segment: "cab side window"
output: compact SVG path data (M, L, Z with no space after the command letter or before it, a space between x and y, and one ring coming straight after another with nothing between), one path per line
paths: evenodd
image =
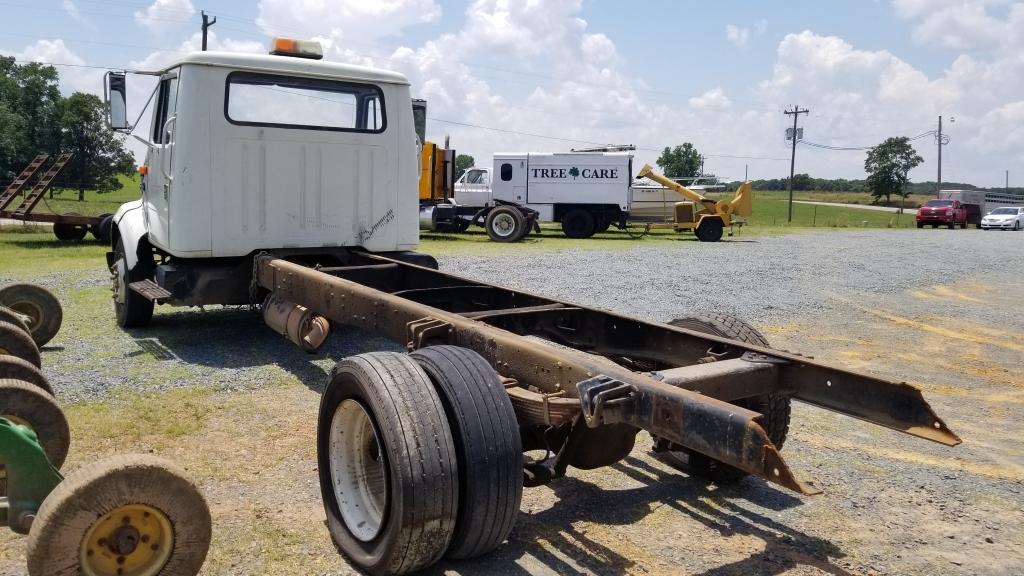
M501 165L500 174L501 180L506 182L512 180L513 169L511 163L505 163Z
M176 108L176 102L178 82L177 77L161 80L157 93L157 103L154 109L154 118L151 130L152 142L155 144L170 144L170 130L164 131L166 121L174 115Z

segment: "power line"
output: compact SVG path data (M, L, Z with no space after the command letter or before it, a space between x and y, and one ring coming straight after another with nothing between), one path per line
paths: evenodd
M827 145L811 142L801 139L799 139L798 143L807 146L822 149L837 151L864 151L873 149L877 146L839 146ZM908 141L914 141L934 135L937 131L931 130L922 133L912 137L907 137Z

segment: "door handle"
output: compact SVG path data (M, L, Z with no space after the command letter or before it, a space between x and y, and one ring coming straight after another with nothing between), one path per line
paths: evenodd
M172 164L173 160L174 140L174 136L173 127L176 121L176 116L171 116L164 124L161 131L161 136L168 135L169 142L164 145L160 160L160 167L161 173L164 177L167 183L173 183L173 178L169 173L167 167ZM167 193L167 188L168 184L164 185L166 199Z

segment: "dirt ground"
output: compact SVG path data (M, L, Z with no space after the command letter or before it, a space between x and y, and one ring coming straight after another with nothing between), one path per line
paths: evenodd
M548 486L526 490L518 523L508 542L483 559L439 564L431 573L470 574L689 574L711 576L754 574L1024 574L1024 452L1020 445L1024 399L1024 280L1007 276L988 276L877 297L866 307L852 294L833 294L840 317L807 317L785 325L761 326L774 345L867 372L916 384L964 444L950 449L804 405L796 405L784 456L796 473L825 491L822 496L802 497L749 477L736 486L720 487L676 471L650 456L650 437L642 433L633 455L612 468L577 472ZM174 460L187 469L201 485L214 515L214 538L203 574L353 574L334 549L325 527L316 474L314 426L321 387L331 362L350 353L389 346L346 329L336 333L326 353L310 358L278 341L248 311L184 312L158 315L153 328L130 336L140 372L120 375L121 386L99 399L66 402L74 440L65 471L114 453L149 452ZM108 379L102 368L84 368L84 356L101 353L108 345L97 335L96 322L109 323L109 310L70 306L62 337L43 357L54 378ZM0 574L24 574L24 538L0 530ZM233 370L262 363L259 381L232 382ZM108 298L96 281L83 279L88 304ZM187 386L141 385L145 381L172 382L188 378ZM276 355L247 354L248 347L280 350Z

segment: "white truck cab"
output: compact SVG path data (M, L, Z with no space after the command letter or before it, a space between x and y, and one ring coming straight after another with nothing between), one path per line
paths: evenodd
M298 253L342 254L347 246L381 253L411 250L418 246L418 191L419 159L408 80L397 72L319 61L317 44L277 39L273 56L196 51L155 74L160 80L148 106L152 120L147 134L133 134L148 147L142 172L142 199L123 205L116 214L109 262L115 274L115 298L122 306L139 295L151 302L191 305L211 303L233 304L246 297L239 278L258 250L292 250ZM111 127L130 132L125 112L124 75L111 74L107 86Z

